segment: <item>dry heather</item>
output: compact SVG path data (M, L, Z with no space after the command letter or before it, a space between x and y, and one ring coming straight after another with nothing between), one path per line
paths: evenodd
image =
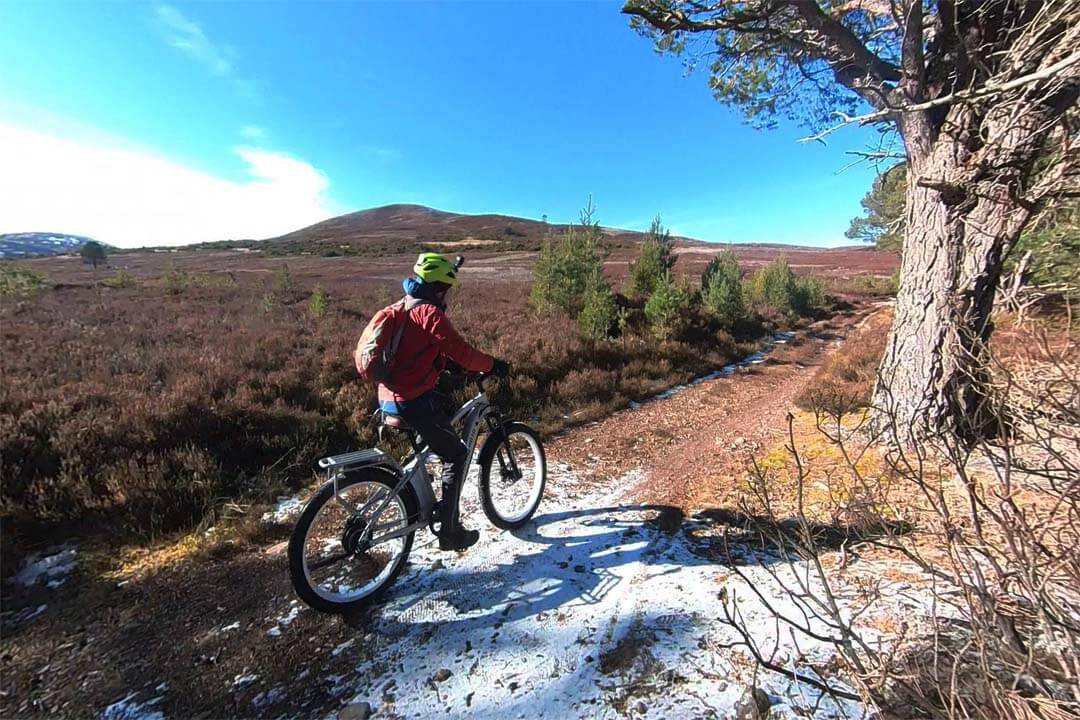
M310 479L312 462L323 454L372 443L373 393L356 379L350 352L369 314L397 296L395 281L355 281L346 276L306 274L184 271L169 264L156 276L136 266L133 281L114 288L66 281L30 297L0 298L3 379L0 385L0 466L5 557L58 529L79 534L101 529L147 535L189 527L231 499L257 500ZM684 341L659 345L635 336L594 347L581 341L570 318L535 319L528 312L526 283L485 281L468 284L454 302L452 317L474 344L514 364L512 411L550 432L593 418L720 366L749 349L726 334L699 325ZM318 319L309 310L309 296L317 283L330 289L328 310Z
M869 405L878 367L885 349L886 340L892 320L892 311L890 307L877 312L868 317L850 336L841 350L830 355L816 373L814 379L796 399L797 406L806 410L822 410L834 413L844 414Z
M987 396L1002 422L992 438L973 447L959 446L947 437L901 444L890 442L891 428L856 407L865 406L877 363L870 350L883 314L871 320L821 368L801 402L815 409L792 417L787 441L751 458L739 484L721 500L739 509L736 521L749 536L788 562L812 559L806 578L781 582L805 615L776 611L780 622L799 627L813 618L833 636L846 676L890 717L1074 717L1080 698L1077 618L1080 614L1080 561L1074 549L1080 541L1080 502L1076 491L1080 470L1080 411L1074 340L1067 325L1046 318L1017 327L1010 317L997 318L1002 331L993 344L993 384ZM767 649L746 641L764 666L785 674ZM915 601L916 611L892 607L899 594ZM846 613L838 610L839 595L858 603ZM819 556L822 546L842 550L837 556ZM739 623L728 607L729 622Z

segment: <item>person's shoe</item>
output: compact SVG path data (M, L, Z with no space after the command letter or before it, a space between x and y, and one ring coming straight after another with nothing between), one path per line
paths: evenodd
M451 550L456 551L463 551L477 543L480 534L478 530L468 530L459 526L450 531L444 531L439 537L439 546L441 550L447 551Z

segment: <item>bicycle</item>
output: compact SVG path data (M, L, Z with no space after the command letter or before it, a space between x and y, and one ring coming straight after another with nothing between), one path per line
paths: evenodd
M379 434L381 444L384 429L406 434L413 452L399 461L378 447L320 459L317 466L327 474L327 480L305 505L290 538L288 552L291 581L298 596L311 607L325 613L348 613L372 602L389 588L406 564L417 531L426 527L434 533L437 503L427 465L436 457L401 417L378 412L382 418ZM484 390L485 375L467 376L477 385L477 393L454 414L452 424L463 427L462 437L469 452L469 466L465 472L466 479L475 459L479 464L479 492L484 513L493 525L507 531L525 526L539 506L546 482L546 457L538 432L522 423L506 419ZM486 425L488 434L478 454L474 453L481 427Z

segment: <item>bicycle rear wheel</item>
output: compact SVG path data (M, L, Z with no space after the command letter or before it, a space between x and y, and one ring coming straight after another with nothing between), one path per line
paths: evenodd
M489 520L500 529L515 529L524 525L533 516L542 498L546 482L546 457L538 433L522 423L511 422L496 431L484 445L479 458L480 470L479 484L482 507Z
M412 489L408 484L395 496L390 497L398 477L381 470L366 468L350 473L339 482L339 493L346 502L360 509L374 501L367 515L357 515L335 500L333 482L329 482L319 489L303 509L291 536L288 551L291 582L298 596L311 607L321 612L341 613L355 610L371 602L390 586L404 567L411 549L415 531L380 543L380 537L406 527L417 520L417 503ZM370 517L387 496L389 500L379 517ZM363 535L373 521L370 541L363 541Z

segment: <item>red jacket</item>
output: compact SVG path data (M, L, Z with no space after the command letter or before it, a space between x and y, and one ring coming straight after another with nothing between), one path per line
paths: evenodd
M467 370L474 372L489 372L493 366L494 358L470 346L455 330L445 312L433 304L425 303L415 307L410 311L394 360L389 386L380 383L378 387L378 401L383 402L395 402L413 399L434 388L448 358Z

